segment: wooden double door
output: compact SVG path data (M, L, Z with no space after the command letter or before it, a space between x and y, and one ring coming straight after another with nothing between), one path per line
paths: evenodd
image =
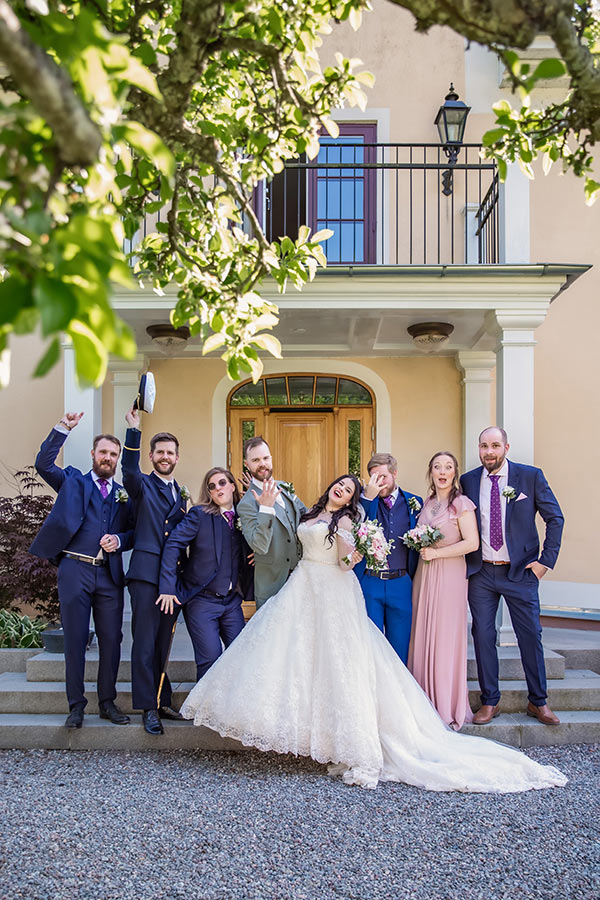
M270 411L266 409L229 409L229 465L236 476L241 475L243 465L242 450L244 439L254 436L262 435L270 446L274 465L274 474L277 479L293 482L297 494L307 506L311 506L326 487L335 477L349 471L361 477L365 476L367 463L374 450L373 408L345 408L329 410L285 411Z

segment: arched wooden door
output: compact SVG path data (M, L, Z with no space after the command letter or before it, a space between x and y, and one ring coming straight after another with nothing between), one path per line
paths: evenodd
M265 376L255 385L248 381L232 391L228 401L228 462L235 475L241 475L243 465L242 450L244 439L261 434L270 445L276 478L293 482L298 495L309 507L331 480L347 471L364 478L367 462L375 448L374 403L370 390L360 382L340 376L292 373L287 375Z

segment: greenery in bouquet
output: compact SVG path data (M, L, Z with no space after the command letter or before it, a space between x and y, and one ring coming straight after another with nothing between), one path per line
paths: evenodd
M426 524L421 524L406 532L402 537L403 543L410 549L420 552L423 548L432 546L444 537L443 533L436 527ZM424 560L425 564L430 561Z
M386 540L381 526L374 520L366 520L362 522L354 523L352 530L356 550L364 556L368 568L375 571L379 571L386 568L388 557L394 545L394 540ZM344 562L349 562L349 558L344 556Z
M0 497L0 609L17 611L23 605L33 606L38 613L50 622L59 621L59 610L56 569L49 561L31 555L28 551L33 540L53 506L53 497L39 492L46 487L37 477L32 465L12 475L16 495L11 497Z

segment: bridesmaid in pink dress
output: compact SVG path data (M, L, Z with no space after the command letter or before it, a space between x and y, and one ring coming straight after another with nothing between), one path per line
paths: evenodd
M479 540L474 503L460 492L458 464L454 454L445 451L434 454L428 465L429 495L418 518L418 524L429 524L439 528L444 537L433 546L422 550L413 584L413 620L407 667L430 699L443 721L455 730L459 730L465 722L472 722L472 712L468 701L467 678L467 586L465 554L477 549Z

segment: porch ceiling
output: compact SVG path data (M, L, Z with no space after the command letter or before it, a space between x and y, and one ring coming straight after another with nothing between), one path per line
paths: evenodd
M286 357L318 355L420 356L407 332L408 325L428 321L444 321L454 325L454 332L441 355L450 355L462 350L494 350L497 344L495 313L544 316L553 299L590 267L585 265L540 265L480 266L338 267L320 271L314 281L299 292L290 287L285 295L278 295L274 283L265 283L261 293L280 307L280 325L274 330L281 343ZM134 330L140 352L150 357L162 355L146 334L147 325L167 322L174 295L158 296L150 291L117 293L113 299L115 308ZM201 341L192 339L177 356L190 357L202 355Z

